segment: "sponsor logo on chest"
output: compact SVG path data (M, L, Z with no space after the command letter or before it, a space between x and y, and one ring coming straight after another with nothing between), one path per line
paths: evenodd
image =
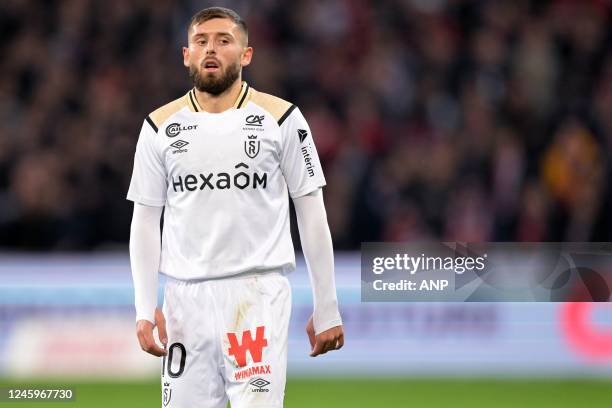
M244 118L244 124L242 128L243 131L247 131L243 145L246 156L252 159L256 157L259 153L261 148L261 140L255 132L261 132L265 130L264 125L265 115L255 115L251 114ZM190 124L186 125L179 123L171 123L166 128L165 133L169 138L173 138L184 132L197 130L198 126L197 124ZM189 150L183 148L189 144L189 142L184 140L178 140L168 145L174 149L171 154L184 153Z
M239 171L235 173L221 172L216 173L210 172L201 172L197 174L189 174L172 176L171 184L174 192L178 193L208 190L221 190L237 188L241 190L248 189L267 189L267 172L260 173L255 171L247 173L249 166L241 162L233 167Z
M166 127L166 131L165 132L167 136L172 138L177 136L183 131L185 131L196 130L198 125L183 125L179 123L171 123Z
M249 115L244 119L244 124L242 129L246 131L264 131L264 123L265 115Z

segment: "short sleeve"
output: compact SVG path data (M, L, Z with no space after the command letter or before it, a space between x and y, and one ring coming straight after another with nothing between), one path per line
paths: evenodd
M326 185L326 183L310 129L302 113L295 107L287 118L280 124L281 130L281 168L291 197L296 198L307 194L317 189Z
M152 128L151 124L145 121L141 130L137 144L131 181L127 195L127 199L136 202L146 205L155 206L164 206L166 201L167 183L166 171L160 154L155 144L156 131Z

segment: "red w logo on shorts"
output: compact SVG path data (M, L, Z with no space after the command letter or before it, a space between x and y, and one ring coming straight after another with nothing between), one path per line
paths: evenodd
M242 335L241 344L239 344L235 333L227 333L228 339L231 347L228 350L228 354L235 357L238 366L243 367L247 364L246 353L247 349L250 353L254 363L260 363L262 359L262 349L268 345L267 341L264 337L264 332L265 326L260 326L256 328L256 336L253 341L250 330L243 331Z

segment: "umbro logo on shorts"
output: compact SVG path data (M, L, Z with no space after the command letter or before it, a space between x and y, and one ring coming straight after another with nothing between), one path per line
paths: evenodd
M269 389L263 387L269 386L270 382L258 377L253 379L248 383L253 387L252 392L269 392Z

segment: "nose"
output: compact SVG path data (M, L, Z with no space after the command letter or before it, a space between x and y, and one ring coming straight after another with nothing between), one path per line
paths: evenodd
M214 41L208 41L205 48L205 51L207 55L216 53L215 48Z

